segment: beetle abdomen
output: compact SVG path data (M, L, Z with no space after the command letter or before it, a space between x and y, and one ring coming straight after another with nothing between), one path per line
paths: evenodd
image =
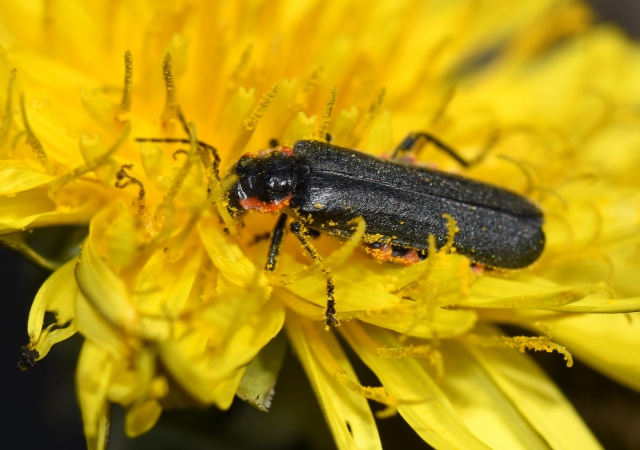
M413 166L406 166L334 146L331 152L317 150L306 140L295 144L294 150L298 163L309 168L308 173L297 181L289 209L310 227L342 239L348 238L353 231L352 218L363 217L367 225L366 238L404 248L428 250L428 236L434 235L438 248L445 244L448 233L447 222L443 215L448 214L455 219L460 230L455 236L454 245L457 251L468 256L475 262L492 267L513 269L526 267L535 261L543 250L545 238L542 229L542 214L534 204L519 195L497 187L453 175Z

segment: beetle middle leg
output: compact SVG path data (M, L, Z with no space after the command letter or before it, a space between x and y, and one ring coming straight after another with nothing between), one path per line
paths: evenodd
M468 167L481 161L493 146L499 137L497 132L491 133L482 151L472 160L467 160L459 155L455 149L430 133L426 132L414 132L408 134L393 152L392 159L396 159L401 157L408 153L419 150L422 146L428 143L432 143L438 148L446 153L464 167Z
M339 322L335 316L337 312L336 309L336 304L334 296L335 287L333 281L330 267L323 267L322 273L326 283L326 287L327 301L324 313L326 327L337 326ZM314 247L310 242L307 229L299 222L292 222L290 226L291 231L299 240L305 249L313 259L316 262L322 264L323 262L322 258Z

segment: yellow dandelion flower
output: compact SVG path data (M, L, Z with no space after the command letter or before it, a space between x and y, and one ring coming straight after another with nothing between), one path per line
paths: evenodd
M525 352L559 351L571 366L573 356L632 389L640 389L640 287L640 185L631 168L638 167L640 55L615 29L591 26L591 13L582 3L545 0L515 4L501 0L428 2L208 2L204 1L70 2L6 2L0 5L0 154L0 233L4 242L54 271L37 293L27 324L29 340L20 363L24 368L45 357L52 346L78 332L84 339L75 378L88 448L105 448L109 427L109 404L125 408L125 432L133 438L150 430L166 408L205 405L228 409L236 395L267 410L281 360L284 333L305 369L338 448L381 448L370 400L381 404L377 416L399 415L434 448L599 448L599 444L558 389ZM408 266L378 263L360 249L367 224L359 219L343 244L324 235L312 241L302 235L306 253L292 236L283 243L274 272L263 270L276 215L254 213L239 216L227 192L236 179L230 170L242 154L310 139L385 157L411 131L427 131L475 163L465 168L443 152L424 150L416 155L418 165L430 160L440 170L491 183L533 200L544 213L545 249L538 262L523 270L494 270L471 266L474 251L456 252L456 221L449 218L449 241L436 252L432 237L428 259ZM25 230L67 224L88 225L88 234L76 255L59 266L36 253L23 239ZM380 380L380 387L361 384L343 347L349 346ZM324 330L334 315L325 312L328 286L332 287L339 326ZM523 327L530 335L507 337L498 325ZM271 212L282 207L257 202L248 208ZM44 326L47 311L56 318Z

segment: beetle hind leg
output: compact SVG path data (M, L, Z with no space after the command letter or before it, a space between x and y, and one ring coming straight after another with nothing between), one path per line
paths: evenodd
M472 164L465 159L458 155L457 151L430 133L424 132L413 132L408 135L398 146L395 150L392 156L392 159L396 159L401 157L408 153L417 151L424 145L428 143L433 143L435 146L449 155L465 168Z
M447 144L432 134L427 132L417 132L409 133L406 138L402 141L394 151L391 159L398 159L408 153L417 151L423 146L428 143L432 143L439 149L449 155L463 167L469 167L480 162L486 156L498 139L498 132L496 131L489 135L484 147L474 159L468 160L459 155L457 151L451 146Z

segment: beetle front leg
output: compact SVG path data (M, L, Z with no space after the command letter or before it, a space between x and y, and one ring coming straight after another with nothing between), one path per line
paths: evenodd
M323 267L322 273L326 283L326 287L327 301L324 313L326 328L339 325L339 322L335 316L337 312L334 294L335 288L330 268L326 267ZM299 222L292 222L290 228L293 234L298 238L305 249L313 259L316 262L322 264L323 260L317 251L310 242L308 235L308 230Z
M279 217L273 230L271 237L268 255L264 270L268 272L274 272L277 261L277 257L283 241L284 237L285 227L287 216L284 212Z

